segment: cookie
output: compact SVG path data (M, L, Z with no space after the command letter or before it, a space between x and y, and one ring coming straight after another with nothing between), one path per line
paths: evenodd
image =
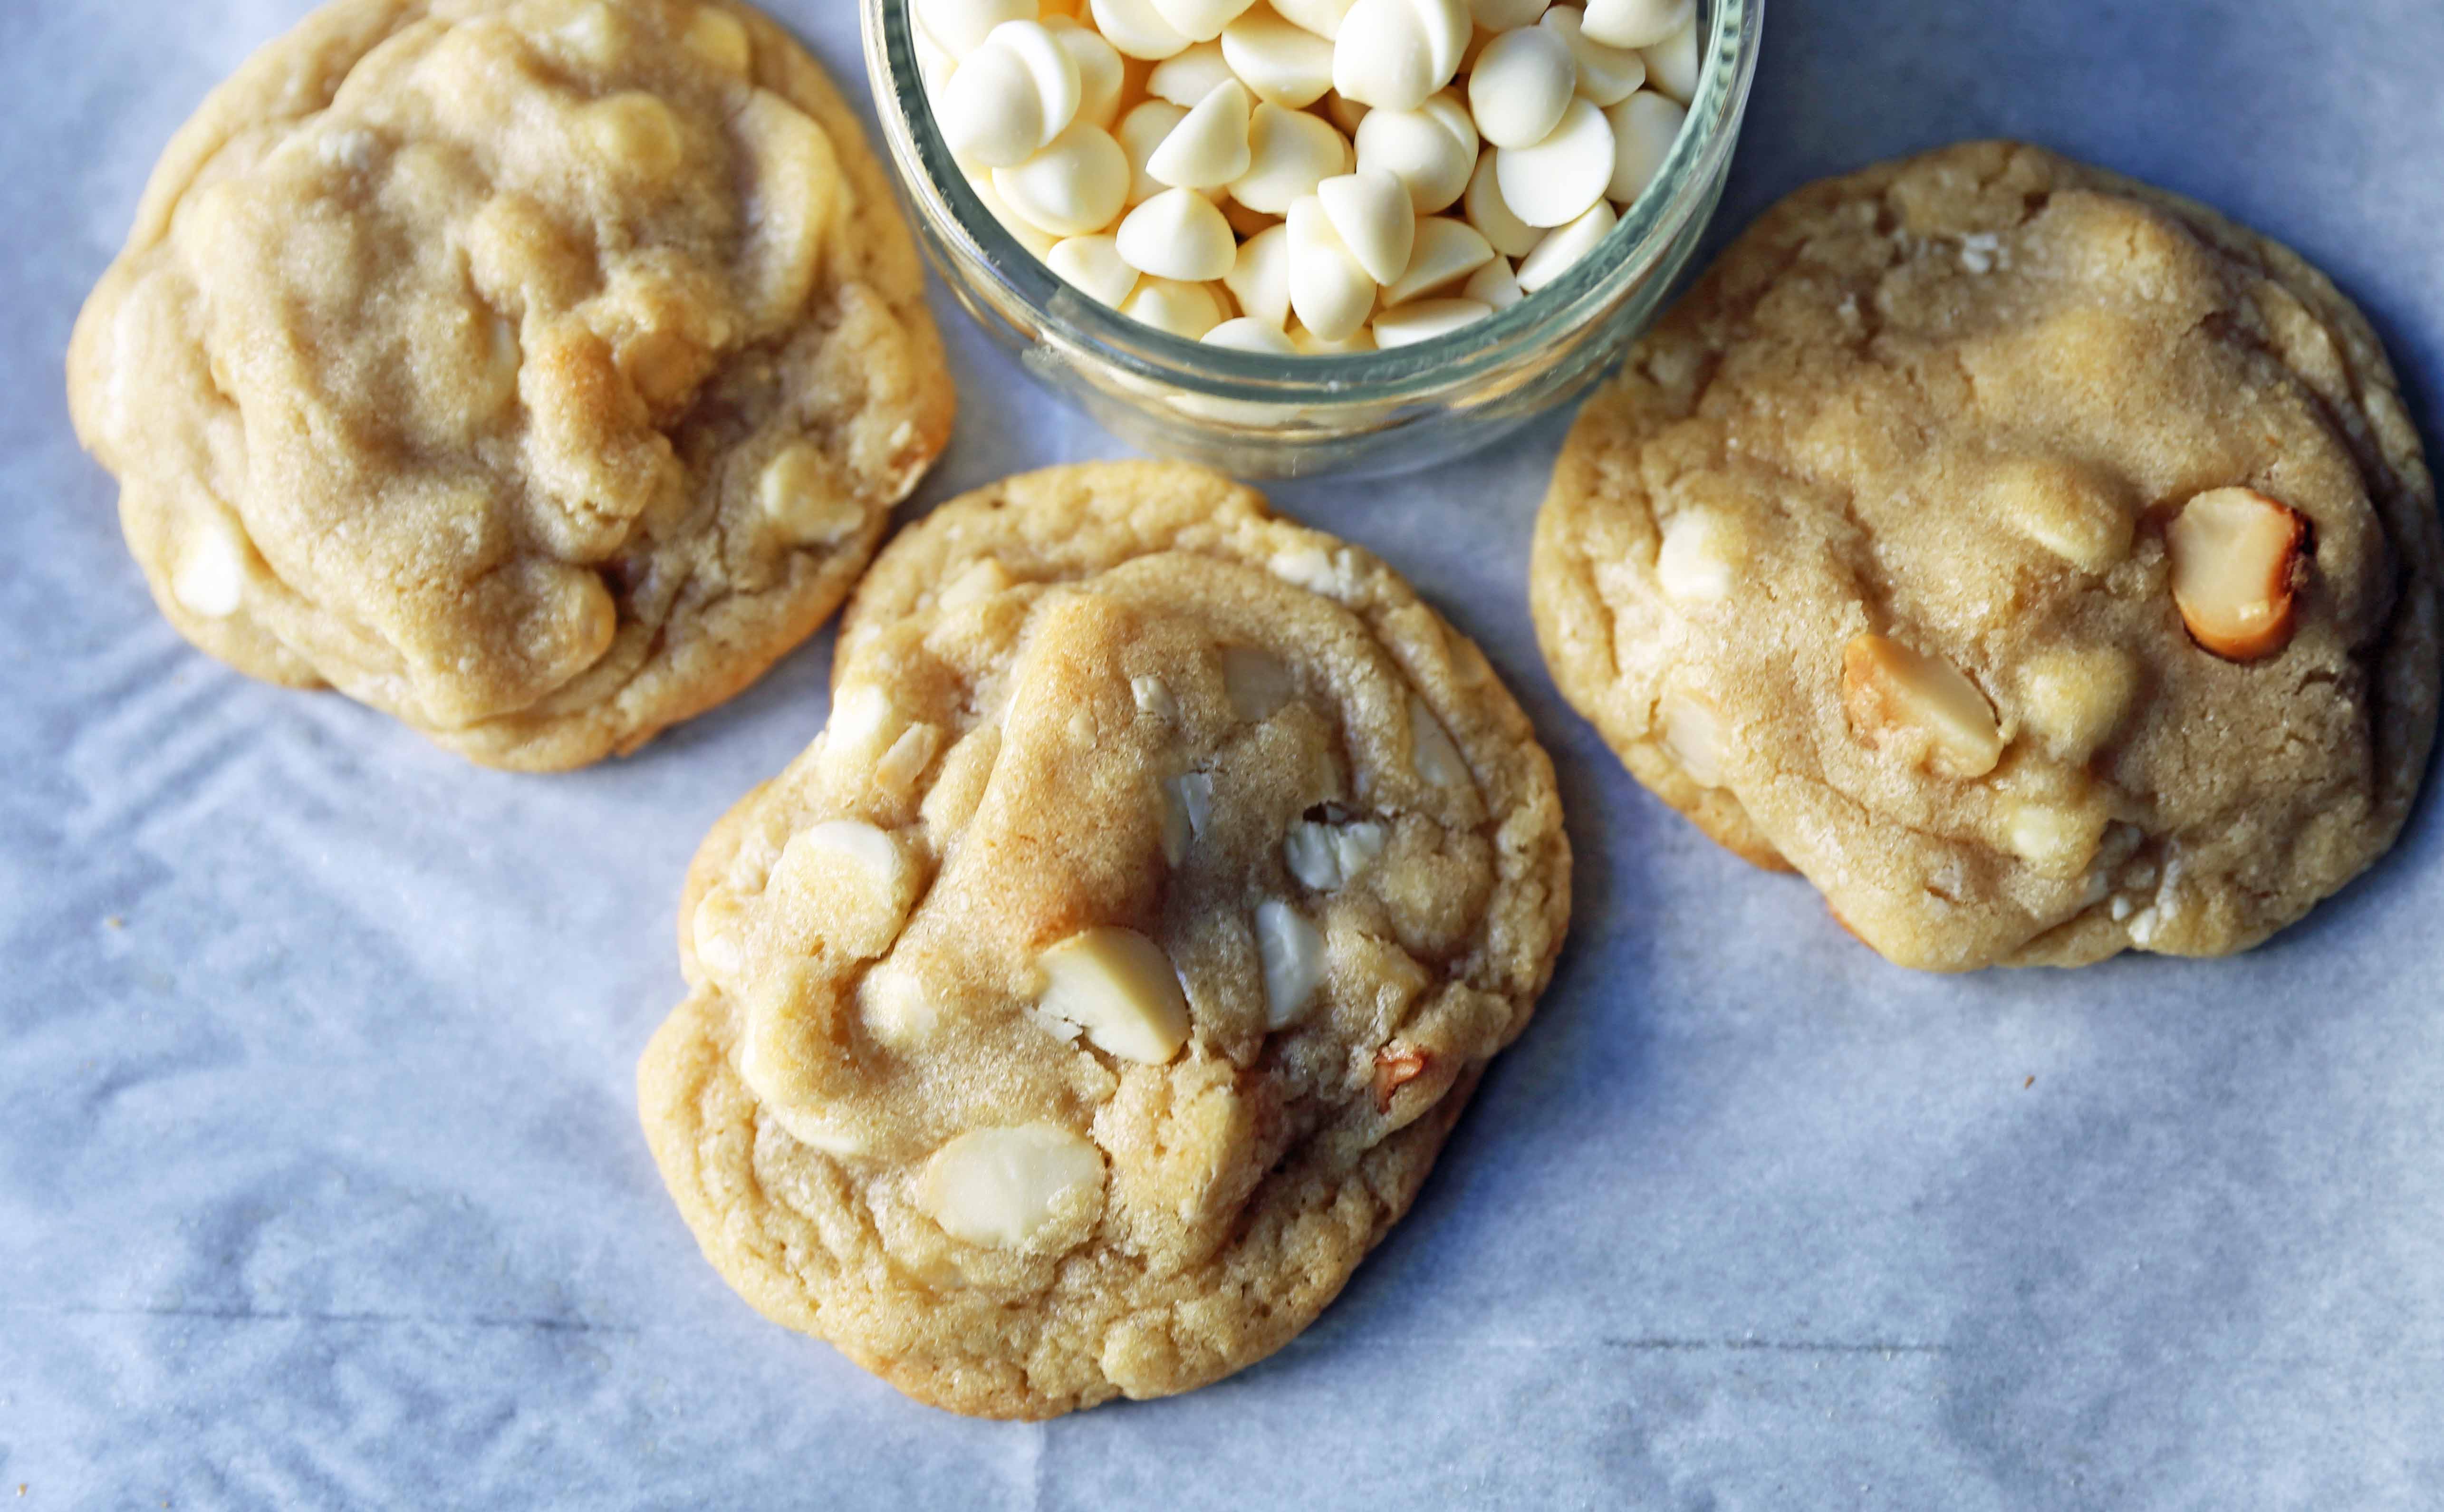
M1268 514L1258 494L1187 465L1122 464L1062 468L1010 479L945 506L884 551L844 620L829 725L805 753L721 821L693 864L679 923L689 997L656 1036L639 1068L641 1121L670 1190L714 1267L767 1317L823 1337L913 1397L966 1413L1029 1418L1195 1388L1264 1357L1306 1326L1409 1206L1488 1060L1521 1032L1549 974L1568 916L1569 862L1551 764L1484 657L1373 556Z
M623 751L741 690L839 607L902 499L947 440L954 400L913 242L854 117L809 56L761 13L716 0L337 0L246 63L175 137L149 185L129 241L81 315L69 358L69 394L81 439L120 480L123 531L163 613L189 640L246 673L287 686L332 686L488 765L558 770Z
M1852 931L1895 962L1929 969L2091 962L2128 949L2207 956L2246 949L2305 914L2394 842L2423 774L2437 717L2439 544L2433 481L2385 356L2364 319L2298 256L2186 200L2026 145L1975 142L1814 185L1787 199L1741 237L1583 409L1539 520L1530 585L1541 643L1561 688L1649 788L1744 857L1805 873Z

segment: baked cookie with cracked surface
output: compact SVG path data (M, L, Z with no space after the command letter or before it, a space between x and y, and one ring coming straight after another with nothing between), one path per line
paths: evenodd
M1538 525L1531 590L1541 642L1559 684L1649 788L1750 861L1804 872L1851 930L1898 963L1935 969L2089 962L2129 949L2204 956L2245 949L2298 918L2391 845L2417 790L2437 720L2439 544L2433 482L2384 354L2364 319L2298 256L2186 200L2025 145L1977 142L1805 188L1749 230L1585 408L1565 449Z
M954 400L913 242L854 117L809 56L762 14L726 0L337 0L246 63L175 137L149 185L128 243L82 314L69 356L69 393L81 438L120 479L122 527L162 611L188 639L248 673L295 687L333 686L489 765L555 770L623 751L741 690L839 607L905 495L947 440Z
M913 1397L967 1413L1030 1418L1198 1387L1277 1350L1313 1318L1409 1206L1488 1060L1523 1030L1564 939L1569 864L1551 764L1484 657L1378 559L1268 513L1260 496L1201 468L1118 463L1020 475L950 504L894 541L861 588L843 627L830 722L807 752L722 820L694 862L679 922L688 996L640 1062L640 1116L666 1182L710 1261L762 1313L831 1342Z

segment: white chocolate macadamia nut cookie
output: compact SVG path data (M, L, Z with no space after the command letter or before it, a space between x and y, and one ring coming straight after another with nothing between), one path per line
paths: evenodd
M948 439L954 396L922 296L917 253L853 115L805 53L760 13L726 0L337 0L265 48L211 96L165 151L125 247L78 322L68 388L81 438L120 479L122 527L164 613L187 638L246 673L292 687L334 686L478 762L530 770L573 767L622 750L736 692L818 627L842 600L902 498Z
M1559 684L1646 785L1741 856L1805 873L1848 929L1897 963L1935 969L2090 962L2128 949L2203 956L2245 950L2305 914L2393 844L2422 778L2437 721L2440 549L2433 481L2382 349L2361 315L2299 257L2189 201L2030 147L1967 143L1803 189L1750 229L1584 409L1560 464L1539 525L1530 590L1542 642Z
M867 577L843 625L830 723L805 753L718 824L693 866L679 924L690 996L657 1035L639 1069L640 1116L666 1181L709 1259L746 1299L774 1320L822 1337L912 1396L969 1414L1029 1418L1195 1388L1269 1355L1309 1323L1409 1206L1487 1060L1523 1030L1563 942L1570 868L1551 765L1484 657L1373 556L1268 514L1257 494L1196 467L1115 463L1025 474L951 503L897 539Z

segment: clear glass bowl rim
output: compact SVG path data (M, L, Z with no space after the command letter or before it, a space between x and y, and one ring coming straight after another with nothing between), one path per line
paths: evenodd
M1553 283L1514 306L1444 336L1388 351L1288 359L1229 349L1169 335L1120 315L1065 284L994 218L958 171L932 119L916 62L909 0L860 0L868 70L903 191L971 274L997 285L999 302L1029 313L1042 332L1149 383L1226 399L1306 406L1433 402L1534 356L1552 340L1600 319L1666 254L1691 218L1702 212L1728 166L1755 71L1764 0L1698 0L1709 32L1688 120L1653 182L1601 245Z

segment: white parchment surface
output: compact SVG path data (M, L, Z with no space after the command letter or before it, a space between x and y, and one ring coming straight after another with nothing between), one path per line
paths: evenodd
M712 820L821 727L829 637L809 645L748 695L625 761L563 779L487 774L343 699L260 687L187 649L157 616L118 538L111 485L72 443L60 372L73 313L123 234L151 159L212 83L306 9L305 0L0 0L0 1508L494 1506L1052 1509L1426 1506L2350 1508L2444 1506L2444 816L2431 797L2391 859L2268 949L2222 964L2131 959L2080 971L1929 979L1888 968L1842 935L1803 883L1750 871L1641 793L1556 697L1533 647L1524 592L1528 535L1563 421L1428 478L1276 490L1288 511L1379 550L1489 649L1557 757L1578 857L1574 938L1536 1024L1490 1076L1416 1209L1312 1332L1268 1364L1194 1395L1028 1427L968 1422L907 1403L820 1344L762 1322L703 1263L653 1171L633 1116L633 1060L680 990L671 922L683 865ZM1969 135L2018 134L2199 196L2302 249L2376 317L2435 441L2444 383L2444 8L2430 0L1770 1L1767 60L1717 239L1805 178ZM1031 387L936 293L962 387L958 439L910 511L1006 471L1119 450ZM777 7L860 99L865 96L850 0L789 0Z

